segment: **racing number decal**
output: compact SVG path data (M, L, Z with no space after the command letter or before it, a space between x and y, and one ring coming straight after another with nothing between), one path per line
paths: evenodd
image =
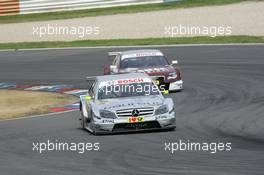
M128 120L129 123L133 123L144 122L144 117L130 117Z

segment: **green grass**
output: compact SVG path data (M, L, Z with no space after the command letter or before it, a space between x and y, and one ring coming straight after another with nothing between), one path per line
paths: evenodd
M36 42L14 43L1 43L0 45L0 49L18 49L39 48L50 48L73 47L85 47L108 46L130 46L137 45L141 46L146 45L161 45L184 44L208 44L231 43L264 43L264 37L246 36L221 36L217 37L192 37L170 38L160 38L138 39L130 39L108 40L84 40L80 41L62 42Z
M139 5L119 7L102 8L96 9L79 10L73 11L68 11L56 12L36 14L31 14L16 16L4 16L0 17L0 23L15 23L20 22L39 21L43 21L61 19L79 18L81 17L96 16L109 15L118 14L131 13L144 12L162 10L181 8L185 8L202 6L219 5L235 3L246 1L248 0L183 0L185 1L181 1L167 4L161 3L157 4Z

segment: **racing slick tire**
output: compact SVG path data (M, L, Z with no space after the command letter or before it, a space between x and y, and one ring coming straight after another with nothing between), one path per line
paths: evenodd
M83 130L86 130L85 123L85 119L83 115L81 117L81 126Z

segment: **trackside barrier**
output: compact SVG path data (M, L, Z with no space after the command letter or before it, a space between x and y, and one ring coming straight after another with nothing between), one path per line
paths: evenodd
M124 6L129 5L144 4L157 3L161 3L164 1L162 0L0 0L0 16L14 15L25 14L39 13L48 12L60 11L71 10L78 10L85 9L100 8L107 7Z
M11 15L18 15L20 11L19 0L0 0L0 16Z

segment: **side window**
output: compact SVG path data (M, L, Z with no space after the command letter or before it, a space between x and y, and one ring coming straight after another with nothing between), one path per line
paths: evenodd
M117 57L116 57L113 62L113 65L116 65L117 59Z
M92 88L95 82L95 80L89 80L88 83L88 93L90 94Z
M115 58L113 62L113 65L119 66L120 59L120 55L118 54Z
M116 64L115 64L119 69L120 65L120 56L117 56Z
M96 81L94 81L90 89L89 90L89 95L94 98L96 93Z

